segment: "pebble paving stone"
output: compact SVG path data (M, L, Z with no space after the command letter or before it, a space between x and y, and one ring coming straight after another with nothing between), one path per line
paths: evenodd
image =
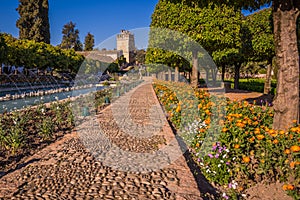
M168 123L153 90L150 79L146 79L141 85L122 96L109 106L96 115L85 117L84 122L75 129L71 134L65 135L63 139L48 146L27 160L28 164L7 174L0 178L0 199L196 199L201 199L199 189L182 153L173 132Z

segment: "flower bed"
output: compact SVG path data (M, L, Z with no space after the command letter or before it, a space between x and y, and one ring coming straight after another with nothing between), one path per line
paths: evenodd
M273 111L267 104L263 106L252 105L245 101L241 102L231 101L220 96L210 94L204 90L191 88L187 85L182 83L171 83L158 81L154 83L155 91L161 103L164 107L168 117L187 144L203 174L212 184L220 186L224 193L222 198L236 197L236 195L243 197L246 189L260 182L269 183L273 183L277 181L284 182L283 189L296 199L299 199L300 191L300 160L299 156L300 150L300 126L296 124L287 131L277 131L272 129L273 117Z

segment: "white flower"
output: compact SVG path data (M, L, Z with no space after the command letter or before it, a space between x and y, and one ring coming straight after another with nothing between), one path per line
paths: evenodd
M209 168L208 170L207 168L206 173L210 173L211 172Z
M234 183L232 186L233 189L236 189L237 187Z
M218 168L222 167L221 166L221 164L218 164Z
M224 163L224 161L222 160L219 161L222 163Z
M228 155L226 154L225 154L221 157L224 158Z
M216 171L213 171L214 174L216 174Z
M224 150L228 153L231 151L228 149Z
M232 160L235 160L237 158L235 157L234 156Z

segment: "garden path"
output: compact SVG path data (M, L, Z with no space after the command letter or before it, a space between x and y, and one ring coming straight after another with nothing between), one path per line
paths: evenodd
M70 134L66 135L60 140L50 145L29 158L17 169L0 178L0 199L103 199L202 199L201 194L215 195L215 189L207 183L196 168L188 151L182 153L179 145L180 141L174 134L161 108L151 85L151 79L146 79L144 83L122 96L106 108L96 115L85 117L83 122Z

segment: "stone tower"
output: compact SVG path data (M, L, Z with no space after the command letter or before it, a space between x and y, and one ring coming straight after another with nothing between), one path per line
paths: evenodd
M133 55L132 57L133 52L135 49L134 35L128 31L126 30L122 30L120 34L117 35L117 50L122 50L123 54L126 59L127 62L130 63L133 61Z

